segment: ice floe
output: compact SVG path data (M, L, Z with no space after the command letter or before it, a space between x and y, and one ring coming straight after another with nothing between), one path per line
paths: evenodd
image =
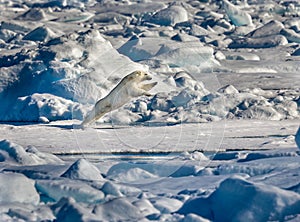
M25 148L19 145L7 140L3 140L1 141L0 142L0 162L10 162L11 164L32 165L58 163L62 161L56 156L50 153L45 153L38 151L35 147L31 146Z
M286 220L299 212L299 203L300 198L299 194L274 187L262 184L249 182L242 178L236 176L224 180L216 190L207 198L199 197L201 198L194 198L186 202L179 211L179 213L187 214L194 213L214 221L222 221L243 220L245 219L262 221L269 220Z
M0 175L1 182L0 187L0 202L1 204L14 203L20 203L27 204L38 205L40 201L40 197L36 189L35 188L35 181L28 178L22 174L17 173L5 172L1 172Z

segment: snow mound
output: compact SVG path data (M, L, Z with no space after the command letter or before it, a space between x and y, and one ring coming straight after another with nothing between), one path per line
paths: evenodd
M175 160L170 162L162 163L125 163L119 163L114 165L109 169L107 173L107 177L111 177L113 178L117 177L122 178L126 175L128 176L127 180L131 180L135 178L140 179L136 181L133 182L143 183L142 178L150 179L148 178L155 178L156 176L163 177L178 177L196 175L198 169L196 165L185 163L187 164L179 164L179 166ZM129 171L129 174L125 173Z
M282 35L274 35L270 36L267 36L255 38L248 38L246 37L234 39L234 41L233 42L229 44L229 48L268 48L280 46L288 44L288 41L286 37Z
M0 162L8 161L8 162L17 164L28 165L36 165L43 164L56 163L60 163L63 161L54 155L47 153L40 152L34 147L30 146L25 149L21 146L7 140L3 140L1 141L0 142Z
M22 20L39 21L44 20L46 18L46 14L44 10L40 8L32 8L30 9L23 14L17 17L17 19Z
M155 198L150 198L150 201L156 209L158 209L161 213L162 214L166 214L171 213L176 211L181 207L183 203L180 201L174 198L162 197L153 197Z
M51 207L56 217L56 221L64 221L68 222L79 221L97 221L98 219L91 211L91 210L85 208L78 203L71 197L68 198L64 197Z
M145 170L138 168L131 168L125 172L121 172L117 174L110 175L109 178L117 181L121 181L125 183L131 182L135 182L144 180L146 179L157 178L157 176L152 174Z
M227 15L233 24L237 26L252 25L252 19L250 15L246 12L240 9L228 1L227 0L223 0L223 6Z
M281 34L285 36L289 42L291 42L300 43L300 34L291 29L282 29L281 32Z
M223 87L221 87L218 91L219 93L230 94L235 94L240 92L232 85L227 85Z
M91 203L98 203L103 202L104 196L103 192L92 187L86 183L78 181L79 180L61 179L56 179L52 180L37 180L36 183L36 187L38 191L51 200L58 201L62 198L65 197L70 197L75 198L76 202Z
M123 193L122 193L117 185L118 184L116 184L112 182L108 181L104 183L101 189L104 193L107 197L107 195L111 195L116 197L120 197L124 196Z
M201 161L206 162L204 161L209 161L209 158L205 156L202 152L196 151L192 152L185 152L181 154L178 158L180 159L187 160L192 160Z
M182 47L175 49L168 50L162 49L161 51L165 53L160 53L154 58L163 61L171 66L176 66L188 68L190 66L194 66L207 70L211 69L220 65L218 61L214 59L214 54L213 56L214 50L210 47L204 46L200 47L196 47L191 45L191 47L190 48L186 47Z
M136 195L142 192L137 188L131 187L129 186L116 183L111 182L113 181L108 181L104 183L101 189L102 193L103 191L106 196L111 196L120 197L128 195ZM120 182L122 182L121 180Z
M259 106L254 106L250 107L246 110L242 112L240 116L243 118L261 119L276 120L280 120L284 117L273 108L271 107L261 106L257 105Z
M36 190L34 185L35 183L33 180L29 179L22 174L14 173L4 173L0 172L0 202L1 204L6 203L18 203L31 204L35 205L39 204L40 198L40 197Z
M46 27L38 27L23 37L23 40L38 41L44 42L48 41L57 37L57 35L50 29Z
M144 37L140 37L134 36L121 46L118 50L121 53L129 57L134 61L149 60L149 59L154 60L161 65L167 65L167 67L176 67L189 68L189 66L196 66L198 69L210 71L210 73L213 68L221 66L215 58L213 54L214 52L213 48L204 45L198 41L187 42L179 43L176 41L171 40L167 38Z
M155 214L159 214L160 212L159 210L155 208L151 202L147 199L146 198L142 198L137 200L131 203L133 204L133 205L137 207L144 216L149 216Z
M100 218L105 221L137 221L141 220L144 216L143 215L138 208L131 203L125 198L117 198L103 204L99 205L98 205L94 208L93 213L97 215L98 218Z
M145 18L144 19L145 22L152 22L152 23L164 26L173 26L178 23L184 22L188 20L188 13L182 6L178 5L170 5L170 6L155 13L151 16L148 17L150 17L149 19Z
M51 94L39 94L35 93L35 94L28 96L23 97L19 97L11 109L12 111L8 113L3 113L0 118L5 121L16 121L39 122L45 122L57 120L74 119L72 118L83 119L84 112L81 105L70 100L65 99Z
M292 216L300 213L300 195L294 192L284 190L274 186L250 182L238 176L236 176L225 179L215 191L207 198L200 197L192 198L186 202L178 212L185 215L193 213L214 221L243 221L247 220L256 221L265 221L276 220L283 221L290 216Z
M280 32L284 27L284 25L280 22L276 20L271 20L271 21L264 25L256 29L247 35L248 36L250 36L254 38L269 36L276 35L280 34Z
M92 164L86 160L84 159L79 159L69 167L69 168L66 172L62 174L62 177L66 177L72 179L91 180L91 181L96 180L103 180L103 177L102 177L100 172L97 167Z

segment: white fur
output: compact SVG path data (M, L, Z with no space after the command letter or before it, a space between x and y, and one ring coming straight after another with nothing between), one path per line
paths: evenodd
M142 71L135 71L130 74L124 77L120 82L108 95L101 99L95 104L94 108L90 111L81 124L81 127L84 127L89 124L97 120L107 113L111 111L119 108L131 100L132 98L137 97L144 95L147 96L151 96L151 94L147 92L157 84L157 82L147 84L139 84L146 80L151 80L150 75Z

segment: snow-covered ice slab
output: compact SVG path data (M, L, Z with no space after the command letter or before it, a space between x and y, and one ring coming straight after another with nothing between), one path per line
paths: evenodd
M233 24L237 26L249 25L253 25L251 16L246 12L241 9L240 9L233 4L226 0L223 0L223 6L227 15Z
M39 204L40 198L40 197L36 190L34 186L35 182L22 174L16 173L10 173L6 172L6 173L1 172L0 175L1 184L0 185L0 204L6 203L20 203L36 205Z
M183 207L178 211L183 214L194 213L214 221L235 221L252 220L256 221L279 220L286 220L288 215L298 214L300 206L300 195L293 192L280 189L279 188L263 184L249 182L240 177L235 176L224 180L216 190L207 198L199 197L201 198L192 198L183 205Z

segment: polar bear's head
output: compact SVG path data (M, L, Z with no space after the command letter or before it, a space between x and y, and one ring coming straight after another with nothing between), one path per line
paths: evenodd
M151 80L152 78L148 73L141 71L135 71L133 72L127 76L125 77L129 79L128 80L139 82L141 82L147 80Z

